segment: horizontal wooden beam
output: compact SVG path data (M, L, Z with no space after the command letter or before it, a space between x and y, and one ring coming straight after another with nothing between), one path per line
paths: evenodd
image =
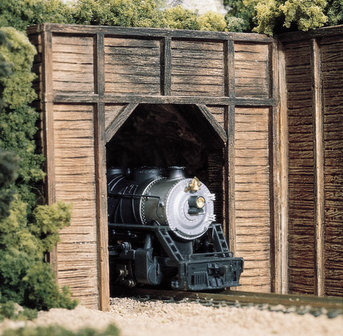
M296 32L284 33L277 36L276 38L282 42L291 42L303 40L309 40L314 38L329 37L337 35L342 35L343 33L343 24L338 26L326 27L307 32Z
M128 104L132 103L137 104L189 104L212 105L221 105L225 106L228 105L260 107L271 107L276 106L277 103L275 99L269 98L241 98L219 97L197 96L157 96L135 95L112 95L106 94L103 98L96 94L88 94L90 95L82 94L81 95L75 94L62 94L56 93L53 99L53 103L69 103L94 104L100 101L103 103L117 103Z
M53 33L72 34L81 34L84 36L85 34L96 35L97 33L101 33L112 36L125 36L143 38L163 38L168 37L178 39L191 39L214 40L222 41L229 40L251 42L273 43L274 39L266 35L251 33L236 33L216 32L193 30L177 30L158 28L129 27L85 25L77 25L73 24L71 25L46 23L46 24L37 25L29 28L27 33L32 34L37 32L48 31Z

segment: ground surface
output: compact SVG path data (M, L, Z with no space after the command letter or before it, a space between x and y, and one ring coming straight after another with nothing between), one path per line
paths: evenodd
M292 313L288 314L277 312L261 311L255 308L240 308L222 307L218 308L208 307L195 303L164 303L160 301L150 301L142 302L126 298L117 298L111 300L111 312L101 312L78 306L75 310L53 309L48 312L40 312L38 318L31 322L26 322L29 325L44 325L58 324L74 330L87 326L103 329L110 323L115 323L121 330L121 336L179 336L232 335L236 336L279 335L311 336L322 335L338 336L343 334L343 315L330 320L325 314L315 318L309 314L300 316ZM6 328L23 326L25 322L15 322L6 320L0 324L0 334Z

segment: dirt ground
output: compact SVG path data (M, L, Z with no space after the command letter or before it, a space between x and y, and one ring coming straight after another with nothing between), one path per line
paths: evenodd
M35 326L44 326L54 324L62 325L67 328L74 330L87 326L103 330L110 323L114 323L120 328L122 336L153 336L157 335L170 336L205 336L212 335L219 336L223 335L248 336L285 335L306 336L323 335L338 336L343 334L343 315L330 319L325 315L315 317L309 314L299 315L292 313L286 314L279 312L261 311L255 308L245 308L223 307L217 308L204 306L200 304L187 302L177 303L167 303L159 301L147 301L143 302L127 298L116 298L111 300L111 312L102 312L79 306L74 310L52 309L47 312L39 312L37 320L26 322L15 322L6 320L0 324L0 335L5 328L17 328L26 325Z

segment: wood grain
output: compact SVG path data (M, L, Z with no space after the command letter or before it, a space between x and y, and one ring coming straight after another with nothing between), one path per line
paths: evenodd
M270 251L271 243L270 212L269 157L270 153L269 142L269 109L261 108L236 108L235 117L235 198L236 254L245 258L245 269L242 275L242 289L246 290L263 291L271 291L271 274ZM250 280L254 275L259 275L254 282ZM245 252L251 250L254 254Z
M61 241L58 245L57 252L59 256L57 264L57 274L60 285L69 285L74 296L79 298L82 304L88 303L92 296L93 308L98 308L97 304L93 306L97 300L98 295L97 266L97 252L95 247L97 243L96 220L96 192L94 138L94 114L93 107L89 105L54 105L53 121L55 148L54 157L56 170L55 185L56 200L61 200L73 205L70 227L62 229L60 233ZM65 245L79 246L78 250L74 249L72 253L65 251ZM94 247L86 250L81 249L83 245ZM87 299L83 299L86 294Z
M197 95L204 96L208 95L213 96L224 96L224 72L224 43L216 41L205 42L181 40L171 40L171 94L177 96L184 95L188 95L192 96Z

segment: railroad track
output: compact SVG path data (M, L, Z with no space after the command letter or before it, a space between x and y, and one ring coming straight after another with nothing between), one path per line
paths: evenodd
M216 307L223 306L228 306L241 307L254 306L260 309L267 309L271 311L280 311L286 313L292 312L302 315L308 313L317 316L324 314L331 318L333 318L339 315L343 315L343 298L333 297L321 297L306 295L284 295L269 293L258 293L227 290L219 293L197 292L189 292L169 290L162 290L143 288L134 288L124 295L134 297L140 300L161 300L169 302L189 301L194 302L198 302L207 306L212 306Z

